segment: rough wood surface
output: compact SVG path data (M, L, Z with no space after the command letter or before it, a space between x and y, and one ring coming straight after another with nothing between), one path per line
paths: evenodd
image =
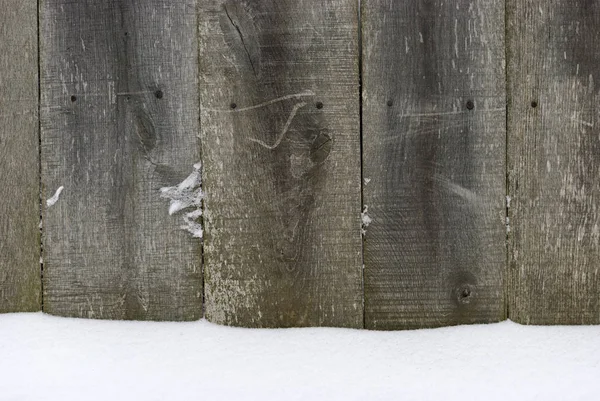
M509 212L511 226L509 256L510 295L509 316L515 321L531 324L600 324L600 128L600 84L600 3L586 0L559 0L550 2L527 0L508 0L507 28L509 87L508 141L509 193L511 200Z
M194 172L193 165L199 161L197 67L197 21L195 1L72 0L44 0L41 6L42 175L44 199L51 198L60 187L64 188L54 205L46 207L43 215L44 263L44 311L57 315L98 318L154 320L187 320L199 318L202 313L202 294L200 241L181 228L188 209L168 215L170 201L160 188L175 186Z
M367 328L382 329L415 328L502 320L505 315L503 279L506 261L505 232L505 83L504 60L504 0L466 1L419 0L415 1L371 0L363 2L363 150L364 204L371 221L365 231L365 319Z
M201 137L204 167L206 237L204 252L206 280L206 317L214 322L243 326L277 327L314 325L360 327L363 323L360 221L360 168L357 3L353 0L307 0L231 1L211 0L200 2Z
M40 309L41 299L39 217L38 83L37 6L36 1L0 0L0 97L0 189L3 193L0 197L0 287L0 312L35 311Z

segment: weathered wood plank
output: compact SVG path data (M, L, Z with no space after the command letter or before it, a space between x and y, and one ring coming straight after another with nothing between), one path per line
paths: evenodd
M186 320L199 318L202 313L201 253L199 240L181 228L189 208L168 216L169 202L160 188L177 185L195 170L193 165L199 161L197 69L197 21L195 1L71 0L44 0L42 4L41 26L42 164L44 194L47 199L59 188L64 188L55 204L44 210L44 310L50 313L67 316L117 319ZM187 189L183 188L179 196L192 195L197 178L192 175Z
M419 0L415 1L370 0L363 2L363 149L364 203L371 221L365 234L365 319L367 328L382 329L415 328L502 320L505 315L503 280L506 261L505 234L505 84L504 61L504 0L474 1Z
M586 0L559 0L550 2L527 0L508 0L508 67L509 76L508 155L511 235L509 248L510 278L509 317L515 321L531 324L600 324L600 205L600 112L599 105L600 55L600 3Z
M357 3L353 0L271 0L265 1L211 0L200 3L201 135L204 169L206 235L204 253L206 284L206 317L213 322L243 326L278 327L315 325L359 327L363 325L360 220L360 168Z
M41 306L41 299L39 215L39 153L38 120L38 79L37 2L14 0L0 0L0 107L0 188L2 192L0 199L0 230L2 237L0 241L0 312L37 311Z

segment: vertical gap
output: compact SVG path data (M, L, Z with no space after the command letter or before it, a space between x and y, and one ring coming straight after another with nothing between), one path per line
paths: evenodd
M364 198L363 194L364 188L363 165L363 100L362 96L363 90L363 86L362 51L362 5L361 0L358 0L358 62L359 84L359 127L360 149L360 186L361 190L360 194L361 214L361 228L362 226L362 213L364 210ZM362 304L363 318L362 327L366 329L366 320L365 297L366 297L365 284L364 237L361 229L361 255L362 289Z
M37 116L38 124L37 128L38 140L38 158L39 208L39 219L40 257L39 261L40 265L40 277L41 283L40 292L40 302L42 313L44 310L44 261L43 257L44 253L43 244L43 197L41 147L41 47L41 31L40 20L41 16L40 5L41 0L37 0L37 68L38 66L37 77L38 81Z
M504 284L505 319L510 319L510 270L509 266L510 258L510 217L509 212L510 200L509 153L509 120L510 102L509 63L510 54L509 49L509 30L508 26L509 18L508 12L509 8L509 0L506 0L504 4L504 31L505 81L505 222L506 230L505 253Z
M201 58L200 51L200 41L201 39L199 35L200 11L200 0L196 4L196 33L197 41L196 45L197 55L197 63L196 70L198 86L197 88L198 106L198 131L196 135L198 139L199 156L199 160L201 164L200 171L200 187L204 194L203 188L204 182L203 177L204 165L202 148L201 131L202 124L201 113L201 90L200 67ZM205 195L204 195L201 202L202 215L200 219L203 234L200 240L201 284L201 318L205 318L206 308L205 303L206 299L205 282L206 273L205 266L204 243L206 234L204 221L205 209Z

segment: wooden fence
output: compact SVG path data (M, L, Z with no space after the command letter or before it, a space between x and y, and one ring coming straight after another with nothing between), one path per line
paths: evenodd
M252 327L329 326L377 329L400 329L512 320L528 324L600 324L600 110L597 83L600 79L600 4L584 0L409 0L363 0L359 10L358 0L81 0L0 0L0 226L0 312L42 310L53 315L107 319L192 320L203 316L216 323Z

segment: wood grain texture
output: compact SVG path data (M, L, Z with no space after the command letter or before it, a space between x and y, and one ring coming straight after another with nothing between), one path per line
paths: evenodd
M363 327L360 219L360 167L357 3L352 0L271 0L265 1L211 0L200 3L201 135L204 169L206 235L204 253L206 284L206 316L210 321L232 325L256 327L320 326Z
M502 320L505 315L503 278L506 264L505 229L505 83L504 60L504 4L503 0L471 1L418 0L414 1L371 0L363 2L363 149L364 203L371 221L365 234L365 320L367 329L405 329Z
M527 0L508 0L507 28L509 87L508 140L509 193L511 197L509 212L511 227L509 253L510 273L510 318L520 323L535 324L600 324L600 171L600 93L600 4L594 1L582 0L558 0L550 2Z
M164 0L135 1L131 0L43 0L41 7L42 168L44 199L51 197L59 187L65 187L57 202L44 210L44 310L52 314L67 316L114 319L159 320L192 320L202 316L201 243L182 228L184 212L168 215L169 200L161 197L161 188L178 185L194 170L193 165L199 161L197 67L197 26L196 5L193 0L170 1Z
M39 211L39 153L38 120L38 56L37 33L37 2L14 0L0 0L0 107L0 188L2 192L0 199L0 230L2 237L0 241L0 312L38 311L41 306Z

